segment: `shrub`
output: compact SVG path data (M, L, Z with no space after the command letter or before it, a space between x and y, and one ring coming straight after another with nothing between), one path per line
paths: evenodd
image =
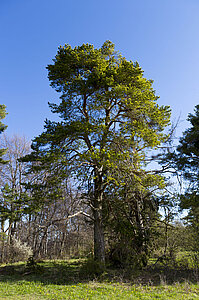
M20 261L25 261L29 259L33 254L33 252L30 246L29 246L25 243L23 243L18 239L13 238L12 241L12 243L10 247L10 256L11 260L15 262ZM9 260L9 257L8 258Z

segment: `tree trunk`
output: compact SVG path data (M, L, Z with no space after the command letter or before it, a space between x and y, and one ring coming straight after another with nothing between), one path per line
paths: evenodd
M104 233L104 229L101 216L100 215L100 211L95 209L93 215L94 213L94 256L95 260L96 260L104 264L105 262L105 250Z
M105 264L105 243L104 236L103 215L103 183L101 171L97 170L97 172L95 169L95 174L94 193L93 206L94 226L94 256L95 260L99 261L100 263Z
M5 240L4 231L4 227L5 223L4 220L1 220L1 249L0 262L2 263L4 262L5 250Z

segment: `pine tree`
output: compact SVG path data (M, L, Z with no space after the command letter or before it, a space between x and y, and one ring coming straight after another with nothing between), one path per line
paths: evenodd
M106 41L101 48L97 49L92 45L86 44L73 48L69 45L60 46L57 54L52 64L47 66L50 84L61 95L59 104L49 104L52 112L59 115L60 121L56 122L45 120L45 131L38 137L34 139L32 146L33 151L29 159L40 169L51 166L59 165L59 175L62 169L62 176L70 176L86 195L93 214L94 226L94 257L101 262L105 261L104 223L106 218L106 190L112 185L116 186L125 185L125 173L129 174L141 189L143 183L149 186L161 185L163 181L160 176L145 171L147 151L158 147L167 138L163 131L169 123L171 109L167 106L160 106L156 103L158 99L152 87L152 81L144 78L142 70L137 62L128 61L122 55L115 51L114 46L110 41ZM55 169L51 167L52 174L58 179Z

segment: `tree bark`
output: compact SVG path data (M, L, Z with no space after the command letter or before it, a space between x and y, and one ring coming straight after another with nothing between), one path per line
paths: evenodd
M105 264L105 242L104 235L103 214L103 183L102 176L98 170L95 174L94 193L93 206L94 226L94 256L95 260L101 262L99 263Z
M105 248L104 233L104 229L101 216L99 211L95 209L94 212L94 256L95 260L96 260L104 264L105 262Z

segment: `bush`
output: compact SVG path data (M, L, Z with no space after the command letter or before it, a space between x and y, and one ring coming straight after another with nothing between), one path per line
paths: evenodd
M12 241L12 245L10 247L10 258L8 256L8 259L12 258L10 259L14 262L21 261L25 261L29 259L33 254L33 252L31 248L25 243L23 243L18 239L13 238Z
M100 276L105 270L105 265L99 262L94 260L95 259L89 258L91 259L86 260L86 262L82 264L82 266L80 270L80 276L92 278L96 276Z

